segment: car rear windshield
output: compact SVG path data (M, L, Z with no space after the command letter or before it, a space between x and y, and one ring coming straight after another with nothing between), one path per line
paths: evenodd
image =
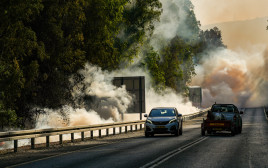
M151 117L165 117L172 116L176 116L176 114L174 110L175 109L152 109L149 115Z
M234 106L230 105L223 105L225 106L221 105L214 105L212 108L212 112L234 112Z

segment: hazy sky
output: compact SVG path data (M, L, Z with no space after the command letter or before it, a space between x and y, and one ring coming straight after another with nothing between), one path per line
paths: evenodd
M206 25L210 24L226 22L233 21L245 20L268 16L268 0L191 0L193 4L195 7L195 13L198 20L200 20L202 25Z
M262 44L268 46L268 30L265 29L268 24L268 0L191 0L195 8L195 12L197 20L201 21L201 29L207 29L212 28L216 26L220 29L222 33L222 37L224 44L226 44L229 49L243 49L248 50L250 46Z

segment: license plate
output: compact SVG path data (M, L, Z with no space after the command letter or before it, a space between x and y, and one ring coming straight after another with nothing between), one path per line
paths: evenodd
M212 129L217 131L218 130L219 131L223 129L221 128L214 128Z
M165 126L156 126L156 128L165 128Z
M210 126L224 126L224 123L210 123Z

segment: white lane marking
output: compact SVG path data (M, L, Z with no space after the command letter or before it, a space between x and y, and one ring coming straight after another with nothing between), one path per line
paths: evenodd
M166 154L159 157L145 165L139 168L153 168L160 165L161 164L168 160L174 156L195 145L207 139L209 137L202 137L198 139L185 145L170 152L166 153Z
M252 161L252 153L253 152L249 151L249 156L248 160L249 168L253 168Z

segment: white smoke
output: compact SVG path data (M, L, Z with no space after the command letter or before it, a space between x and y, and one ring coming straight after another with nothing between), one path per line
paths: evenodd
M177 93L170 89L166 89L162 94L156 93L152 88L148 90L146 95L147 95L147 106L148 111L146 112L150 112L149 109L151 109L155 107L176 107L179 113L185 115L193 113L198 112L199 109L195 108L197 107L192 106L192 103L186 100L180 95L176 94Z
M187 12L185 8L187 6L188 8L190 3L191 5L191 0L160 0L161 4L162 2L162 7L163 11L160 17L160 22L156 22L155 25L155 29L153 35L151 39L151 44L155 49L159 51L164 46L173 38L178 35L178 36L189 39L189 38L193 36L193 32L189 28L186 22L187 20Z
M40 129L43 128L59 127L83 125L90 125L95 124L110 123L118 121L121 121L121 115L125 113L125 120L139 120L138 114L135 116L127 117L127 109L132 105L133 97L126 91L125 86L119 87L112 85L113 77L124 76L145 76L145 80L146 112L148 113L152 108L161 106L166 107L177 107L178 111L183 114L190 114L198 111L198 109L192 106L192 104L170 89L167 89L161 93L156 93L152 87L151 83L151 79L148 73L139 68L120 70L111 72L103 71L99 68L95 66L87 64L84 69L79 72L84 78L82 82L74 87L73 95L76 100L76 104L77 108L66 105L60 109L57 110L53 109L43 109L47 112L38 116L37 121L36 128Z
M93 109L98 112L98 113L102 118L107 119L111 118L116 121L120 120L119 114L125 113L128 107L132 105L132 96L126 91L125 86L117 87L112 84L113 79L113 75L107 71L102 71L101 68L87 64L86 64L85 68L79 72L79 73L85 77L80 86L78 85L74 90L73 95L75 99L83 98L87 98L90 100L83 99L82 104L80 101L79 106L83 105L87 110Z
M38 117L36 126L35 129L53 128L71 126L86 125L90 125L104 123L110 123L114 122L112 118L110 118L106 120L100 117L100 115L96 112L92 110L88 111L87 110L83 108L79 108L75 109L73 107L69 106L64 106L63 108L58 110L48 109L44 109L46 112L46 114L42 114ZM65 117L61 116L61 111L64 111L68 117L68 121L66 121Z
M86 64L84 69L80 70L78 74L82 75L83 79L80 83L74 85L72 94L77 108L71 107L70 105L66 105L59 109L43 109L47 113L42 114L37 117L37 121L36 128L62 127L66 126L85 125L89 125L96 124L119 121L121 120L121 114L126 113L128 107L132 105L132 96L126 91L125 86L117 87L112 84L113 77L110 73L106 71L102 71L101 68L92 65ZM74 83L74 79L70 78L71 83Z
M135 68L131 69L132 68L118 71L111 72L115 76L145 76L145 87L146 113L149 113L152 108L157 107L176 107L181 114L185 115L197 112L199 109L193 106L191 102L184 98L173 90L168 88L164 90L160 93L155 91L152 86L151 81L152 80L148 72L145 71L139 68ZM135 118L138 119L138 117Z

